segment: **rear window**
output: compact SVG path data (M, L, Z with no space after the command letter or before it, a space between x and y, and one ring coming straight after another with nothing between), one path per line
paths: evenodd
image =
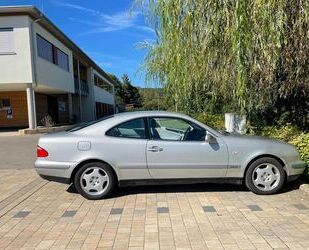
M114 137L130 138L135 139L144 139L146 138L145 131L145 125L144 120L143 118L139 118L137 119L136 119L124 122L114 127L106 132L106 135Z
M89 122L82 123L78 124L71 128L65 131L70 132L74 132L82 129L95 124L97 123L111 118L115 116L113 115L109 115L111 116L106 116L97 120Z

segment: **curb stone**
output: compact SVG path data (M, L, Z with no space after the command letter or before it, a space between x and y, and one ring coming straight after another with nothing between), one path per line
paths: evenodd
M301 188L299 189L306 193L309 194L309 184L301 184L299 188Z

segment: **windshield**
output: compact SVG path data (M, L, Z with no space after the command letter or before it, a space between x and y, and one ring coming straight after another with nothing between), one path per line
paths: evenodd
M220 134L225 135L227 135L225 136L230 135L230 132L227 131L223 129L219 130L215 130L218 131Z
M80 123L71 128L65 131L70 132L74 132L87 127L97 123L108 119L114 117L114 115L109 115L111 116L106 116L97 120L89 122L86 122Z
M201 123L203 124L215 131L219 133L221 135L227 136L231 134L228 132L223 128L220 129L212 127L213 126L206 125L205 123Z

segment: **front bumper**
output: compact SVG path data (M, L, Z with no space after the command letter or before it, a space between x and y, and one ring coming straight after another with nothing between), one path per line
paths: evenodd
M288 175L291 176L299 175L303 174L304 170L306 169L307 165L306 163L300 160L298 161L292 162L288 164Z
M35 169L38 174L43 178L52 181L63 183L70 183L73 170L76 165L76 163L72 162L58 162L40 159L37 159L35 163Z

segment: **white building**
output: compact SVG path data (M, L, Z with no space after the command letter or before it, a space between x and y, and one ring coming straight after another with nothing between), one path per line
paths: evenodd
M109 76L72 41L43 14L37 8L30 6L16 6L12 7L0 7L0 127L25 127L34 128L41 123L42 119L48 114L56 123L63 124L71 122L88 121L113 113L115 108L114 89L113 83Z

